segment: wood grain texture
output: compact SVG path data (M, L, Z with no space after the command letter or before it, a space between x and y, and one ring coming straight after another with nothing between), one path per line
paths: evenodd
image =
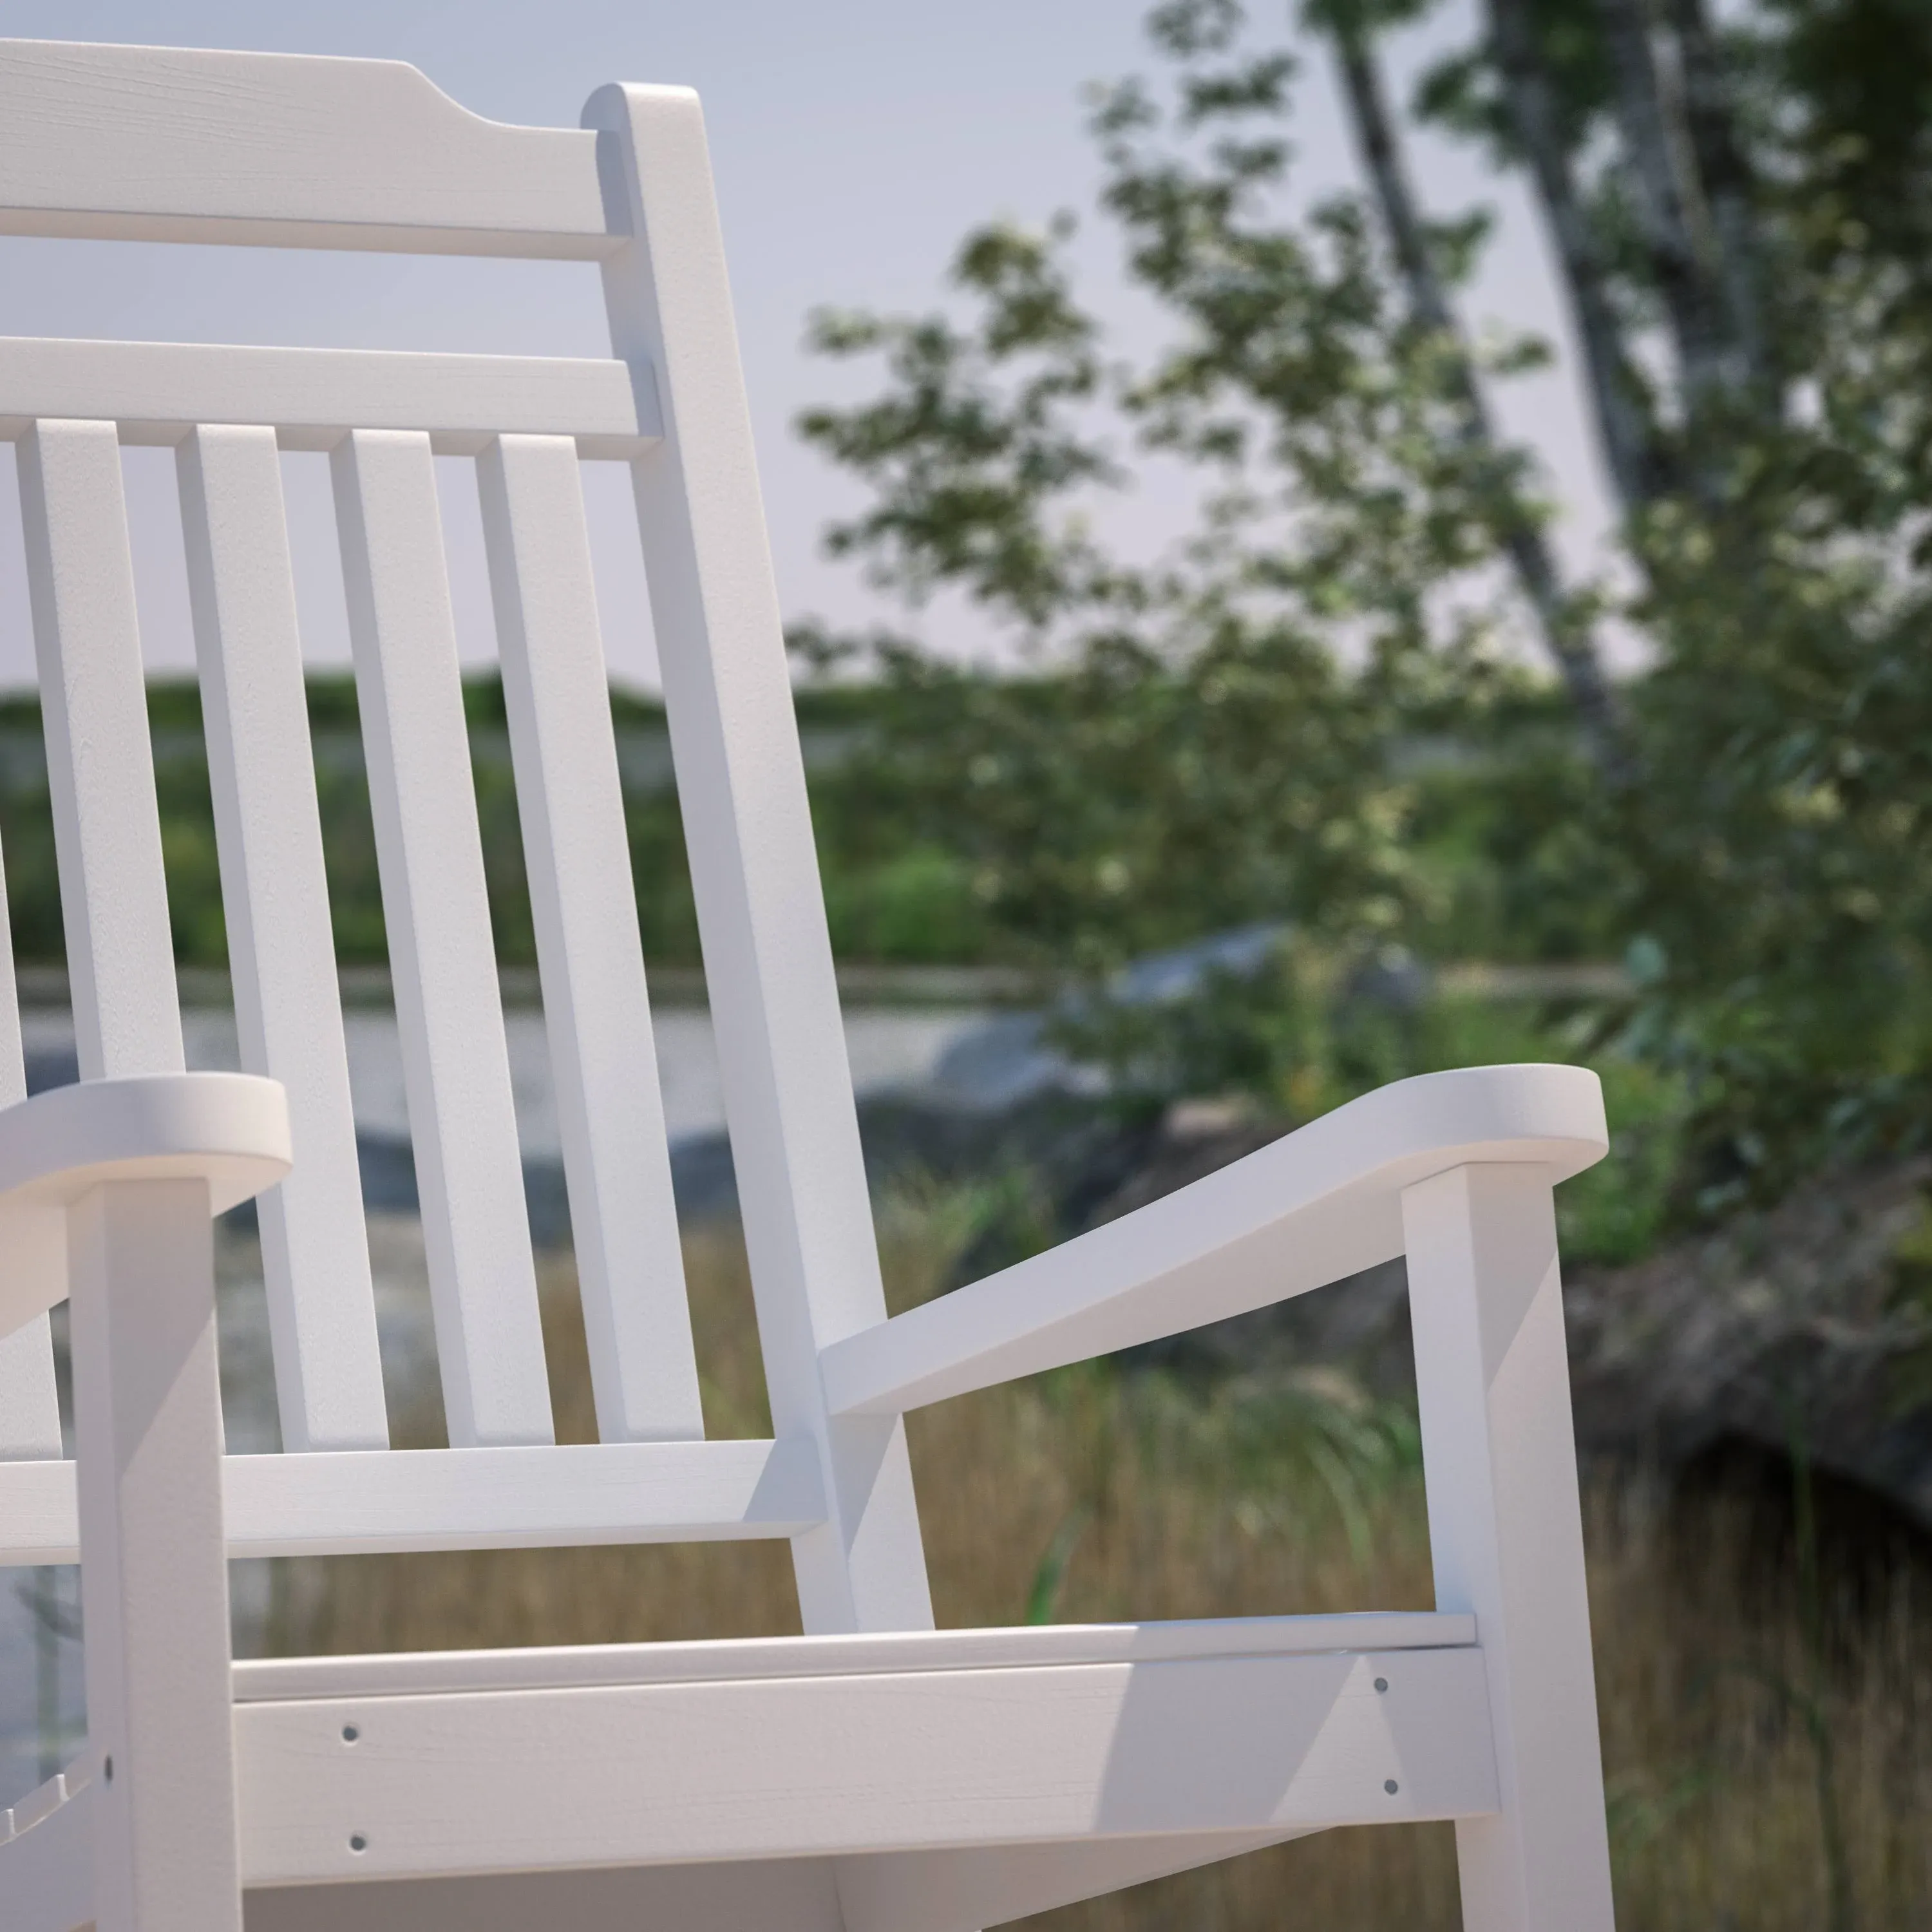
M412 67L395 62L14 40L0 42L0 232L114 238L592 259L610 252L592 138L578 130L507 126L469 113Z
M1438 1606L1475 1615L1489 1664L1488 1696L1502 1801L1497 1815L1457 1827L1464 1923L1471 1932L1612 1932L1614 1915L1553 1202L1547 1173L1532 1165L1462 1167L1410 1187L1402 1197L1432 1554Z
M118 441L111 423L51 420L38 422L18 443L22 520L80 1071L82 1078L179 1071L184 1059Z
M1480 1814L1496 1802L1480 1652L1454 1650L1253 1658L699 1684L242 1704L234 1714L243 1786L243 1870L254 1884L601 1864L848 1853L1206 1831L1282 1834L1306 1826Z
M175 446L198 424L271 427L284 449L331 450L352 428L420 430L438 454L476 455L500 432L568 436L584 457L628 459L656 440L656 390L648 371L613 361L375 351L0 338L0 438L15 439L40 416L112 420L124 444Z
M815 1453L808 1444L752 1441L229 1456L221 1468L230 1555L241 1557L790 1538L824 1518ZM77 1548L74 1465L70 1462L0 1463L0 1566L72 1562Z
M455 1447L550 1442L554 1435L431 449L421 433L357 430L335 449L332 463L384 909L449 1439Z
M759 1860L724 1865L661 1866L356 1885L352 1894L356 1932L530 1932L532 1927L647 1928L655 1932L846 1932L830 1861ZM248 1932L343 1932L344 1895L339 1886L256 1889L247 1898Z
M830 1520L794 1545L802 1616L809 1630L924 1628L933 1621L903 1425L895 1414L836 1420L826 1412L818 1360L826 1345L884 1321L885 1305L703 119L694 94L679 88L606 88L592 97L584 117L608 142L610 190L630 239L604 267L614 352L656 370L664 440L632 469L774 1427L817 1441L824 1459Z
M536 1922L959 1932L1340 1823L1454 1818L1468 1932L1610 1932L1609 1878L1550 1187L1599 1157L1606 1141L1594 1076L1574 1068L1480 1068L1400 1083L1064 1247L886 1320L702 117L688 91L615 86L593 94L579 130L506 128L470 114L398 63L0 41L0 232L572 257L602 263L613 359L562 360L0 340L0 435L16 442L82 1085L22 1100L11 966L0 947L0 1564L69 1562L83 1550L90 1756L0 1820L0 1918L8 1932L259 1932ZM902 1412L1295 1294L1406 1253L1414 1312L1436 1613L936 1633L930 1608ZM631 464L777 1440L708 1442L703 1436L578 465L602 456ZM224 1561L228 1557L784 1537L810 1635L746 1642L331 1660L230 1666ZM448 1450L387 1450L277 452L330 451L450 1440ZM442 540L433 458L476 455L601 1435L598 1445L556 1447ZM184 1074L118 446L177 445L236 986L247 1064L286 1083ZM300 1164L262 1216L285 1439L299 1454L224 1457L216 1384L208 1214ZM79 1465L59 1450L44 1312L71 1273Z
M614 737L576 449L565 439L506 436L492 445L478 465L482 508L550 1052L599 1433L604 1442L701 1438L704 1423Z
M283 1444L289 1450L386 1448L388 1438L294 590L277 444L268 428L196 428L182 445L178 460L189 583L242 1065L280 1083L287 1094L296 1166L287 1180L262 1198L258 1214Z
M221 1438L209 1193L205 1181L119 1180L92 1190L71 1209L72 1335L88 1758L100 1768L89 1790L94 1907L101 1932L242 1932L232 1730L229 1716L229 1606L219 1475Z
M58 1458L63 1450L50 1324L44 1313L20 1328L0 1333L0 1462ZM0 1110L26 1098L26 1075L10 922L8 915L3 871L0 872ZM52 1278L44 1286L36 1283L23 1299L50 1306L64 1290L65 1258L64 1232L44 1240L38 1254L15 1250L5 1258L8 1274L38 1268ZM8 1289L0 1287L0 1302L10 1298Z
M1288 1617L1183 1620L1136 1624L1037 1626L248 1661L236 1666L237 1702L284 1702L311 1697L412 1696L446 1693L969 1671L1226 1658L1464 1648L1475 1642L1474 1618L1450 1612L1376 1612Z
M54 1088L0 1112L0 1252L16 1264L0 1274L0 1336L22 1328L68 1293L67 1211L88 1192L116 1180L195 1180L207 1187L213 1213L224 1212L283 1178L290 1166L288 1117L284 1095L277 1084L244 1074L198 1072L82 1082Z
M93 1808L86 1800L88 1780L84 1765L56 1776L8 1812L0 1814L0 1898L6 1900L8 1932L82 1932L94 1924Z
M891 1413L1162 1337L1320 1287L1403 1253L1402 1188L1465 1161L1534 1162L1554 1182L1600 1160L1608 1146L1600 1085L1594 1072L1569 1066L1527 1065L1454 1070L1401 1081L1356 1100L1210 1175L1126 1216L827 1348L822 1366L827 1400L835 1412Z

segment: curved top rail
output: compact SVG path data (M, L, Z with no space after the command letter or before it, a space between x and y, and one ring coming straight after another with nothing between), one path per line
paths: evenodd
M1459 1070L1409 1078L1367 1094L1173 1193L1024 1262L832 1344L820 1358L829 1408L836 1413L892 1413L1165 1336L1308 1292L1402 1254L1402 1190L1438 1172L1473 1162L1515 1162L1545 1168L1552 1184L1592 1166L1608 1150L1600 1082L1591 1070L1558 1064L1520 1064Z
M105 1181L194 1178L208 1182L212 1211L218 1214L275 1184L290 1170L292 1155L286 1095L278 1082L247 1074L201 1071L85 1081L53 1088L0 1110L0 1247L10 1264L0 1285L0 1336L8 1334L67 1294L66 1271L46 1250L46 1230L68 1204Z
M471 114L410 64L388 61L0 39L0 233L569 259L601 259L622 242L606 219L593 132L506 125Z

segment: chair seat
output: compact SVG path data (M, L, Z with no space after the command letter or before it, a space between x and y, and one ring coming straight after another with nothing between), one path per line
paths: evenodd
M236 1718L244 1883L270 1886L571 1868L916 1851L1130 1834L1250 1832L1482 1813L1496 1803L1483 1662L1467 1618L1366 1617L786 1640L473 1656L368 1658L241 1666Z
M334 1699L848 1676L1009 1668L1147 1663L1208 1658L1464 1648L1476 1642L1474 1618L1466 1614L1384 1612L1324 1616L1184 1620L1103 1624L1066 1624L596 1646L310 1657L241 1661L234 1665L234 1696L238 1705Z
M956 1855L993 1846L1040 1848L1049 1888L1078 1843L1108 1840L1150 1871L1334 1825L1479 1815L1498 1802L1483 1658L1466 1615L1377 1614L270 1660L236 1665L235 1726L242 1805L242 1875L250 1891L364 1886L598 1868L862 1858L877 1884L905 1882L904 1856ZM0 1849L0 1885L44 1832L74 1852L92 1791L74 1772L69 1795ZM1003 1885L1026 1884L1026 1868L1006 1860Z
M1400 1082L1076 1240L889 1318L701 110L688 90L607 86L572 129L496 124L469 113L412 69L384 62L0 40L0 232L146 242L569 258L600 265L610 354L594 362L0 339L0 440L14 440L80 1085L24 1100L26 1078L5 947L0 944L0 1567L81 1561L89 1754L0 1822L0 1932L964 1932L1336 1824L1456 1820L1464 1922L1472 1932L1612 1932L1612 1906L1552 1189L1605 1151L1595 1077L1571 1067L1465 1069ZM1457 1613L920 1634L933 1620L904 1414L910 1409L1150 1341L1406 1260L1436 1601ZM783 1537L807 1631L866 1634L628 1648L233 1664L227 1564L234 1558ZM706 1441L580 463L628 463L774 1439ZM328 451L364 772L418 1192L447 1449L392 1448L281 451ZM473 458L597 1442L559 1445L436 460ZM122 445L173 451L241 1054L248 1076L187 1073ZM266 1187L257 1211L283 1454L228 1456L208 1212ZM74 1460L64 1461L50 1309L70 1299Z

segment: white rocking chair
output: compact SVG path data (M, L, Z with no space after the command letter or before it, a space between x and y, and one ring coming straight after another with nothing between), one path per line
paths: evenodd
M608 87L589 103L581 131L496 124L395 64L22 42L0 43L0 232L591 260L602 263L615 360L0 340L0 432L17 443L81 1083L28 1100L10 965L0 992L0 1564L82 1563L89 1742L85 1755L0 1822L0 1921L8 1932L295 1932L298 1928L961 1932L1335 1825L1455 1820L1469 1932L1611 1932L1611 1896L1552 1208L1552 1185L1600 1157L1606 1130L1597 1082L1560 1066L1492 1066L1404 1082L1124 1220L896 1318L886 1317L698 102L680 89ZM1438 1610L1432 1613L1025 1630L934 1631L902 1416L908 1408L1160 1337L1407 1256ZM578 465L632 466L718 1041L776 1439L704 1439ZM790 1540L805 1630L801 1639L230 1664L225 1559L230 1556L742 1538ZM277 448L330 452L451 1442L446 1450L388 1448ZM601 1442L554 1445L432 458L478 461ZM118 445L176 448L244 1064L239 1076L184 1072ZM209 1215L258 1192L284 1454L224 1458L216 1380ZM78 1460L62 1461L46 1311L70 1296Z

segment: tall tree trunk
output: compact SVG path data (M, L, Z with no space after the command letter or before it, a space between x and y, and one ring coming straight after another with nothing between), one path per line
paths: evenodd
M1496 533L1533 614L1542 644L1563 681L1594 762L1606 776L1619 782L1627 776L1620 722L1592 629L1565 591L1542 528L1522 503L1478 380L1472 357L1430 250L1377 64L1366 32L1338 23L1333 29L1351 119L1416 322L1448 345L1449 379L1462 418L1461 440L1484 474Z
M1678 140L1666 111L1651 37L1651 19L1646 0L1595 0L1611 61L1625 174L1632 185L1652 274L1666 311L1681 376L1687 424L1692 427L1690 467L1699 470L1698 452L1709 452L1707 440L1694 431L1708 404L1738 385L1744 372L1731 352L1726 320L1698 247L1677 154Z
M1669 0L1670 22L1676 40L1682 71L1686 131L1708 211L1724 298L1748 385L1759 406L1775 418L1781 413L1781 370L1768 310L1772 293L1751 171L1737 136L1731 100L1704 0Z
M1544 60L1535 20L1522 0L1486 0L1490 32L1514 130L1531 168L1559 260L1588 376L1588 389L1607 468L1626 514L1634 514L1654 502L1671 487L1670 469L1659 443L1644 388L1624 350L1621 322L1610 295L1609 267L1580 196L1556 87Z

